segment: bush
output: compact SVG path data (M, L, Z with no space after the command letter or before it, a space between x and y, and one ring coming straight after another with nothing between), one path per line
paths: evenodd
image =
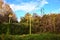
M9 26L9 34L14 35L16 35L27 34L29 33L29 27L26 27L26 25L14 24L10 23L12 24L0 24L0 34L6 34L8 30L7 30Z
M4 24L0 24L0 34L4 34L2 33L6 34L8 25Z

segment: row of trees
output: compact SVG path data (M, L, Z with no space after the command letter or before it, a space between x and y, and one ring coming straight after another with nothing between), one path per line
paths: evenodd
M7 30L9 26L9 29L9 34L13 34L11 35L16 34L29 34L30 28L31 25L31 32L35 34L36 33L42 33L46 32L55 33L60 33L60 14L47 14L46 16L46 14L42 16L37 15L36 13L32 15L28 13L23 17L21 17L21 21L18 23L5 24L0 24L0 34L4 33L5 35L8 31L8 30Z
M35 33L48 32L52 32L55 33L53 32L60 33L60 24L59 26L60 22L60 14L54 14L56 13L52 14L47 14L46 16L46 14L42 16L40 16L35 13L32 15L28 13L23 17L21 19L20 24L24 24L28 26L29 26L30 22L29 24L30 17L32 19L31 20L32 32ZM33 16L31 17L29 16Z

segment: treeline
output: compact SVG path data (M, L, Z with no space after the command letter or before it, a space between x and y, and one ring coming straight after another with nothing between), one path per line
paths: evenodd
M32 27L32 33L38 33L47 32L56 33L60 33L60 13L56 14L57 13L47 14L46 14L42 16L40 16L35 13L32 15L28 13L23 17L22 17L20 22L21 24L25 23L25 26L26 24L29 28L30 23ZM30 22L31 20L31 23Z
M38 34L47 32L52 33L60 33L60 14L49 14L41 16L37 15L36 13L32 15L28 13L23 17L21 17L21 21L19 23L15 23L5 24L6 23L0 24L0 34L4 33L5 35L8 31L8 27L9 29L9 34L13 35L20 34L29 34L30 27L31 25L31 30L32 34L34 34L38 33Z

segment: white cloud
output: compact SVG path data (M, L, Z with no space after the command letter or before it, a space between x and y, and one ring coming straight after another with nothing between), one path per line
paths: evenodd
M21 10L24 11L28 12L39 9L45 5L46 4L47 4L49 3L45 0L41 0L43 1L36 2L32 2L32 1L28 3L22 3L18 5L14 4L10 4L10 7L15 11Z
M47 4L49 3L45 0L41 1L41 7L42 7L46 4Z
M38 6L37 9L41 9L43 7L47 4L49 3L45 0L41 0L43 1L40 1L38 5L36 6Z
M14 11L18 10L22 10L27 12L31 11L35 9L36 5L27 3L24 4L24 3L20 5L11 4L10 6Z

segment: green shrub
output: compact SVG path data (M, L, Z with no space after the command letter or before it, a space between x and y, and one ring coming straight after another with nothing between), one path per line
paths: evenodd
M25 25L15 24L11 24L13 23L9 24L0 24L0 34L6 34L8 30L7 30L9 27L9 34L13 35L17 35L28 34L29 32L29 27L26 27Z

